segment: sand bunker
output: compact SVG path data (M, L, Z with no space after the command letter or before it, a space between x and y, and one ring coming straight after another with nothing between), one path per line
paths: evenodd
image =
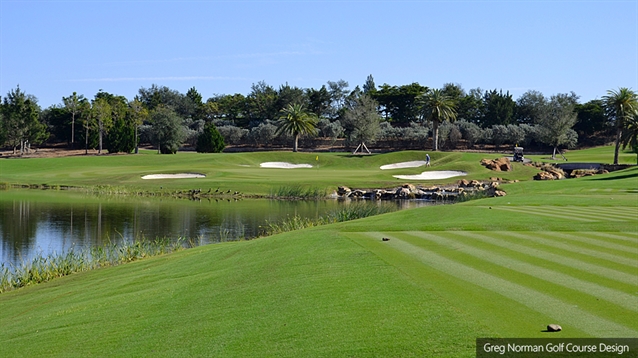
M260 167L265 168L276 168L287 169L306 168L312 168L312 165L308 164L293 164L285 162L265 162L260 164Z
M407 168L418 167L426 164L426 161L411 161L407 162L403 162L385 165L381 166L380 169L383 170L394 169L403 168Z
M143 179L175 179L196 178L204 178L205 176L206 175L195 173L178 173L176 174L155 174L147 175L140 177Z
M458 171L427 171L417 175L394 175L393 177L400 179L409 180L429 180L444 179L459 176L464 176L468 174L466 172Z

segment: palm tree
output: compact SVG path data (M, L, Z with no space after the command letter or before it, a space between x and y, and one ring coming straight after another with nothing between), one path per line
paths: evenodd
M620 140L623 150L628 146L633 150L637 157L637 165L638 163L638 111L633 116L629 117L625 122L622 135Z
M618 164L619 147L620 147L623 130L626 124L635 114L638 110L638 95L633 91L627 88L619 88L618 91L611 90L607 91L607 95L603 97L605 109L609 118L615 121L617 130L615 143L614 164Z
M422 106L424 119L432 121L433 125L433 150L438 152L438 130L439 124L443 121L455 121L457 113L455 107L455 103L453 99L445 94L442 90L437 89L433 89L422 96L420 101Z
M63 97L63 101L66 108L72 116L71 135L71 148L75 149L74 135L75 133L75 116L80 113L83 102L87 100L81 95L78 96L75 91L71 96L67 97Z
M276 134L286 133L294 136L294 143L293 152L298 152L298 140L301 135L316 134L317 132L316 124L317 124L316 116L305 111L302 104L290 104L281 111L281 117L277 122L278 128Z

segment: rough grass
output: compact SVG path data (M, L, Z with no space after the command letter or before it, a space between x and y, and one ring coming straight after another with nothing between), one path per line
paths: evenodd
M300 185L294 185L292 186L287 186L279 187L275 189L271 190L269 197L273 198L286 199L295 199L312 200L323 199L327 197L327 191L317 188L307 187Z
M286 232L335 223L349 221L396 211L397 207L388 203L376 202L362 201L351 203L346 206L328 213L315 219L302 217L297 215L275 222L269 222L263 228L262 236L266 236L278 234Z
M39 254L28 261L24 261L16 265L7 266L0 262L0 293L11 290L45 282L75 273L127 263L146 258L178 251L188 246L194 246L195 242L188 242L181 238L174 240L166 238L151 240L130 240L119 243L109 243L84 249L71 249L64 252L45 255Z

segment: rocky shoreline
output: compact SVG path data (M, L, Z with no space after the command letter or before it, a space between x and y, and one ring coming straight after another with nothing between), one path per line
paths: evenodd
M435 201L452 201L478 195L489 197L505 196L507 193L499 188L499 178L492 178L492 181L461 180L455 184L440 186L417 186L407 183L395 188L385 189L354 189L344 186L339 186L336 193L338 198L381 200L396 200L401 199L410 200L415 199Z

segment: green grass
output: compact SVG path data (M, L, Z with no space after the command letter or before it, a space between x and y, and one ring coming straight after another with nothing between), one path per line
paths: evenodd
M505 185L506 197L479 199L457 204L413 209L275 235L255 240L204 246L118 266L76 274L0 295L0 345L4 356L120 356L425 357L474 357L476 337L638 337L638 167L605 175L550 182L529 181ZM358 178L387 174L366 166L418 159L418 151L365 157L326 156L312 186L327 182L331 165L337 181L370 183L383 179ZM485 173L475 166L482 154L437 153L434 169L468 167L476 178L522 174L523 168L515 167L515 173ZM551 334L543 331L550 322L560 324L564 331ZM249 161L250 155L233 158ZM263 162L266 155L252 157ZM253 175L263 175L253 168Z
M327 194L325 190L314 188L309 188L299 185L280 187L272 190L269 197L274 198L301 199L311 199L309 200L323 199L327 197Z
M384 203L365 201L351 203L346 206L328 213L315 219L302 217L298 215L276 222L269 223L263 227L263 235L266 236L323 225L354 220L385 213L392 212L397 210L396 206L390 204Z
M418 174L427 170L465 170L473 179L487 179L495 174L481 166L479 161L487 156L479 153L432 153L432 167L409 168L392 170L379 170L381 165L406 161L423 160L425 152L409 151L365 156L354 156L344 153L300 153L278 152L205 154L199 153L179 153L175 155L161 155L151 152L135 155L18 159L0 160L0 182L15 184L28 184L87 187L97 193L126 193L133 194L140 191L146 191L169 194L178 190L201 189L205 191L218 188L222 191L240 192L244 195L268 196L283 189L284 193L293 188L302 193L331 193L341 185L359 188L394 187L405 182L392 177L397 174ZM144 180L140 178L146 174L191 172L205 174L206 178L188 179ZM538 171L534 168L526 167L516 163L512 172L496 174L509 180L528 180ZM260 162L283 161L297 164L302 163L313 164L313 169L282 169L260 168ZM450 178L436 183L454 183L459 178Z
M68 186L88 187L97 194L133 194L141 192L163 193L169 195L179 190L201 189L205 191L218 188L222 191L240 192L244 195L269 196L283 190L284 194L297 194L288 192L293 189L303 194L331 193L340 185L361 188L394 187L405 182L392 176L397 174L410 175L432 170L460 170L468 173L467 178L483 180L496 176L509 180L531 180L537 169L514 163L512 172L493 172L482 167L479 162L484 158L494 158L496 154L449 152L430 153L433 166L390 170L379 170L382 165L406 161L423 160L426 154L422 151L410 151L360 156L353 156L347 153L301 153L281 152L225 153L208 154L189 152L181 152L175 155L161 155L153 151L141 151L139 155L83 156L52 158L0 159L0 183L63 187ZM610 163L613 159L613 146L569 152L570 162L581 161ZM142 176L149 174L193 172L205 174L206 178L188 179L142 180ZM283 161L298 164L312 164L312 169L282 169L260 168L260 162ZM635 154L622 151L620 158L621 163L635 163ZM440 184L457 182L458 177L435 181ZM548 156L529 156L533 160L549 162ZM433 181L420 181L425 184Z
M195 246L195 242L188 242L181 238L174 240L167 238L158 238L153 240L132 240L119 243L108 243L102 246L96 246L84 249L71 249L64 252L46 255L38 254L29 261L24 261L16 265L5 266L4 262L0 265L0 293L10 290L46 282L75 273L132 262L138 260L177 251L189 246Z
M613 154L614 148L613 144L608 146L604 146L591 148L580 150L566 151L565 156L569 162L605 163L609 164L613 162ZM552 163L563 163L565 162L559 154L556 160L551 160L551 152L543 155L525 155L525 157L534 161ZM619 158L619 164L636 164L636 154L629 151L629 147L625 150L620 149Z

